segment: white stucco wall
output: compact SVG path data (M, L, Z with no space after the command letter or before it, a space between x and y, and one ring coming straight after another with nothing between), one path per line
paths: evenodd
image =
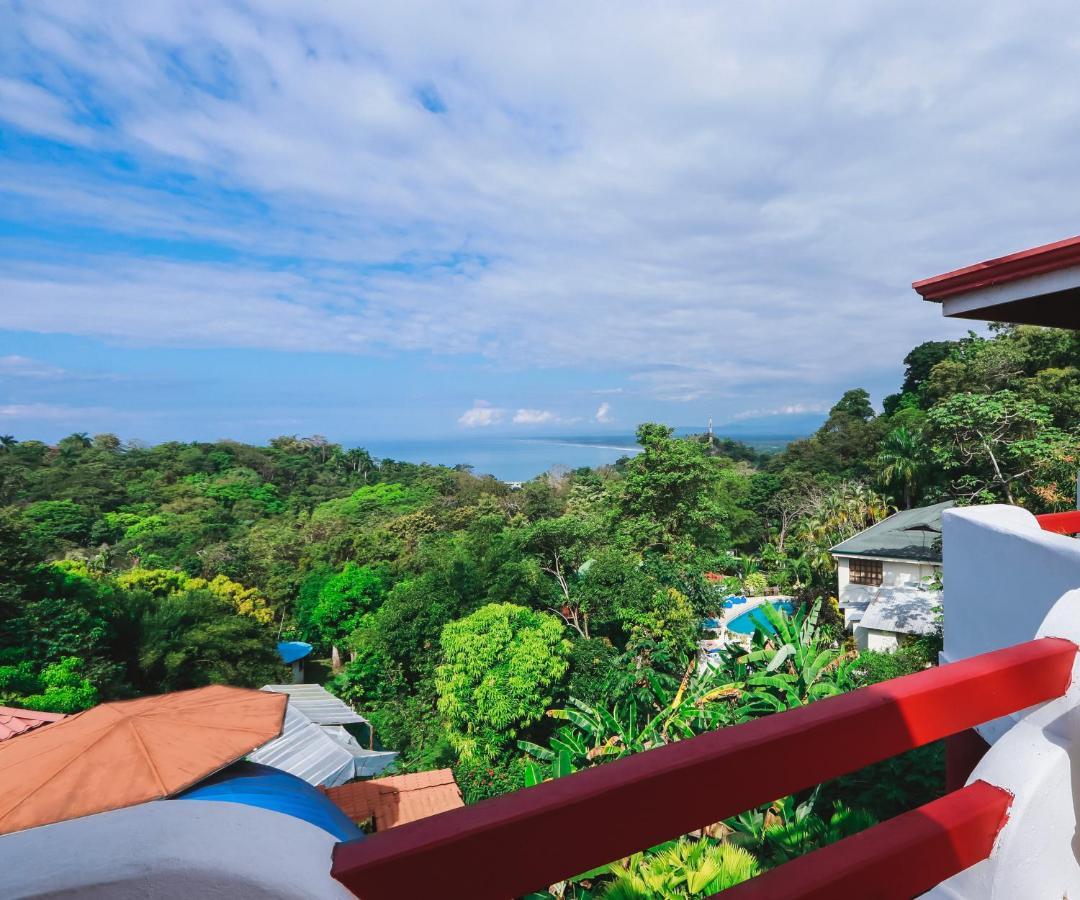
M898 649L902 636L895 632L860 627L857 623L853 631L856 647L860 651L866 650L890 653Z
M1001 505L947 509L943 515L944 611L944 639L943 662L951 662L1033 639L1049 611L1069 591L1080 586L1080 540L1042 530L1034 516L1023 508ZM980 726L977 730L992 743L1017 719L1017 715ZM1080 621L1080 600L1074 613Z
M322 829L288 815L229 802L189 800L164 800L50 825L0 837L0 866L4 870L0 894L5 898L67 898L83 900L142 900L151 896L155 900L238 900L242 898L272 898L276 900L343 900L354 896L330 876L331 854L336 839Z
M998 835L990 857L947 880L923 896L935 900L1014 900L1030 898L1080 898L1080 866L1078 862L1077 836L1080 819L1076 773L1080 765L1080 655L1074 660L1071 685L1065 696L1021 712L1013 726L999 738L976 767L966 783L982 780L1013 795L1006 823ZM1073 591L1058 599L1032 637L1058 637L1080 644L1080 591Z

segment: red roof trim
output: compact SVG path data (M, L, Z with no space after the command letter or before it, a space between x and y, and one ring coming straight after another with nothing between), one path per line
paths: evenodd
M956 295L1080 264L1080 235L986 261L915 282L911 285L924 299L937 302Z

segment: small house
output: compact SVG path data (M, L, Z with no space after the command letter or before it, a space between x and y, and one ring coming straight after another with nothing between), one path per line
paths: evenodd
M892 652L907 638L930 633L935 627L941 605L940 576L942 560L941 535L943 511L954 505L952 500L924 507L901 511L836 545L830 551L837 563L838 603L844 614L845 625L853 631L858 649Z

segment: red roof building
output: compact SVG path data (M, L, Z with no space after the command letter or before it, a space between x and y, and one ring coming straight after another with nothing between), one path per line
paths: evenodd
M18 735L47 724L54 723L66 717L62 714L29 710L0 706L0 742L5 741Z

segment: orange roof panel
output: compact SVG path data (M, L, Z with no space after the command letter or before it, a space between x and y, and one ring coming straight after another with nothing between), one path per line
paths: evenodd
M328 797L353 821L360 822L372 819L377 832L463 806L461 793L450 769L391 776L324 789Z
M287 696L214 684L205 688L100 705L0 745L0 834L116 809L171 796L237 760L281 733Z

